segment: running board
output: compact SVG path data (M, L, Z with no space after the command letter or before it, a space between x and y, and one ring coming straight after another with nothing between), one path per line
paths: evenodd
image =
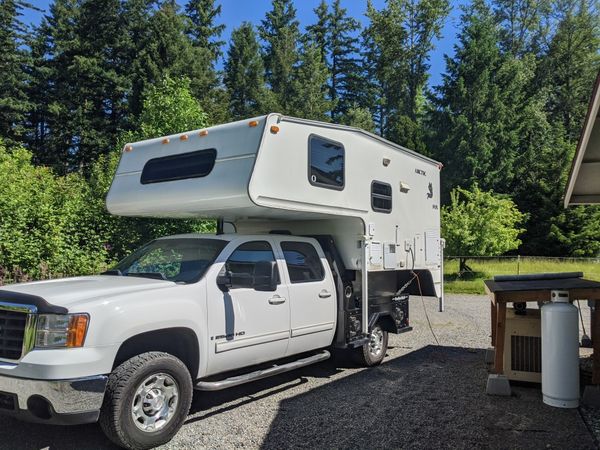
M205 391L217 391L265 378L300 368L329 359L331 355L329 351L325 350L317 354L281 365L275 365L269 368L245 374L232 377L217 381L201 381L196 384L194 389Z

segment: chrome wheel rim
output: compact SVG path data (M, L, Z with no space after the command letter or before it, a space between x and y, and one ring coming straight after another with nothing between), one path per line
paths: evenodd
M132 415L135 425L141 430L145 432L154 432L161 429L170 422L175 414L179 400L179 389L177 383L172 376L164 373L158 373L147 377L138 387L134 395L132 403Z
M384 333L380 328L376 328L371 331L369 338L369 353L373 356L377 357L380 356L383 350Z

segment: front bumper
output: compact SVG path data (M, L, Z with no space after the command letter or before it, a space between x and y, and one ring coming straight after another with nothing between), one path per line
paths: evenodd
M103 400L108 377L104 375L97 376L65 380L37 380L12 377L0 376L0 414L11 415L23 420L42 423L67 425L97 422Z

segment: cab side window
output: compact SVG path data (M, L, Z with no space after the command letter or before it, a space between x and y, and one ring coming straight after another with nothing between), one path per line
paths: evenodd
M283 250L291 283L299 283L319 281L323 281L325 273L323 266L316 250L313 245L303 242L293 242L289 241L280 243Z
M226 270L234 274L247 276L251 280L254 274L254 269L257 262L263 261L276 262L271 245L265 241L251 241L240 245L231 255L225 264Z

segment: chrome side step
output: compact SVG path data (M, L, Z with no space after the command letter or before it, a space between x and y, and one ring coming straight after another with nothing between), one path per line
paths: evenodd
M200 381L195 385L194 389L205 391L216 391L236 386L243 384L283 373L323 361L329 359L331 355L329 351L325 350L317 354L281 365L275 365L269 368L216 381Z

